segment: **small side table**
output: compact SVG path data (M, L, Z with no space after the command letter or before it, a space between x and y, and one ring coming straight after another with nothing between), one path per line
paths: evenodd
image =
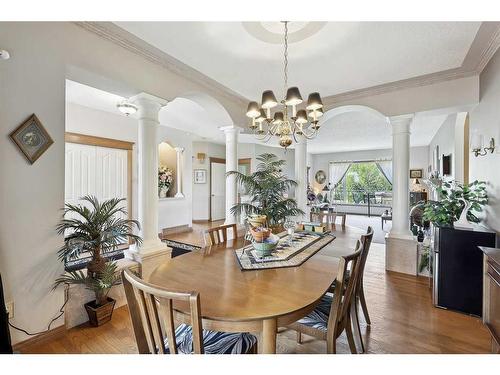
M387 214L383 213L381 216L381 223L382 231L384 228L384 223L389 220L392 221L392 214Z

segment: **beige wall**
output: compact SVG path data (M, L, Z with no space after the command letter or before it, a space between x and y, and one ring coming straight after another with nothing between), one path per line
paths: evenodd
M480 77L481 93L481 100L478 106L470 112L470 132L476 131L483 135L486 141L493 136L497 144L497 148L495 153L480 157L475 157L471 154L469 158L469 179L471 182L475 180L481 180L488 181L488 190L490 198L490 203L486 210L486 224L498 232L500 232L500 147L498 147L500 143L500 49L496 53L483 71Z

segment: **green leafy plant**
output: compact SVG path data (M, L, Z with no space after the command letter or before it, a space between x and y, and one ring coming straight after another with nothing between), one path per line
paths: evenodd
M120 274L116 272L117 266L115 262L107 262L103 270L98 277L88 277L82 270L67 273L61 276L57 279L55 281L53 289L57 288L60 284L70 284L85 285L87 289L92 291L95 293L96 303L99 306L106 304L108 300L108 295L112 286L120 284L121 282Z
M297 207L297 202L291 198L285 198L285 194L289 192L291 188L297 186L296 181L287 178L281 171L286 161L278 159L275 154L265 153L258 156L257 159L260 163L258 164L255 172L250 175L246 175L237 171L229 171L226 176L235 176L237 184L241 186L250 196L250 202L246 203L238 203L231 208L231 213L237 216L253 214L267 215L268 225L272 227L282 225L285 221L287 217L293 216L304 215L303 211Z
M440 200L436 201L428 201L425 205L423 219L431 222L436 225L443 226L452 226L454 222L458 219L465 206L463 201L469 202L471 205L467 215L468 222L478 223L480 220L475 214L482 211L484 207L488 202L488 197L486 191L486 183L483 181L475 181L469 184L462 184L454 182L444 182L437 190Z
M95 196L86 196L81 199L87 204L80 204L76 205L65 203L63 217L57 227L57 232L65 236L63 245L58 252L60 260L77 258L83 252L89 252L92 258L86 267L90 277L99 278L100 274L104 272L106 267L106 259L102 256L107 252L112 251L120 244L124 243L130 238L140 245L142 241L140 236L133 234L133 227L140 228L139 223L135 220L124 219L127 215L126 209L120 205L124 199L113 198L100 203Z

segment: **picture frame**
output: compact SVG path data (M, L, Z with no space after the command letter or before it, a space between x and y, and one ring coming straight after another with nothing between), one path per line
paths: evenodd
M410 169L410 178L413 179L419 179L423 178L423 169Z
M36 115L34 113L13 131L9 135L12 140L17 146L29 162L32 164L51 146L54 142Z
M193 172L194 183L197 184L205 184L207 181L207 170L205 169L195 169Z

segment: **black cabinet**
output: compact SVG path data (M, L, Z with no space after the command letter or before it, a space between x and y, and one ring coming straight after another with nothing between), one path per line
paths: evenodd
M434 249L433 284L433 301L436 306L450 309L478 316L482 315L483 271L483 254L478 246L495 247L496 237L495 233L484 228L477 226L473 230L442 227L436 227Z

